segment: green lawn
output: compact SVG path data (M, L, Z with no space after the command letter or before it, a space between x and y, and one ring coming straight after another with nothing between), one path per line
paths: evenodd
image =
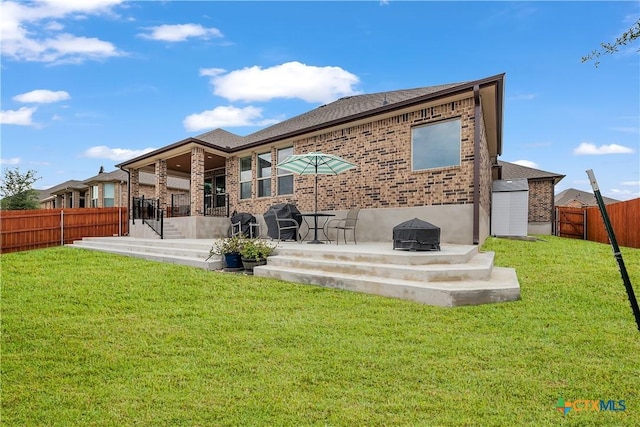
M393 299L147 261L69 248L57 248L2 255L1 418L2 426L124 426L128 425L187 426L235 425L240 426L288 426L311 425L348 426L443 426L640 425L640 338L611 248L607 245L545 236L541 242L489 239L482 248L496 252L496 265L516 267L523 299L517 302L458 308L439 308ZM560 396L567 400L625 400L626 411L571 411L565 416L554 408ZM640 250L623 248L623 255L635 289L640 297Z

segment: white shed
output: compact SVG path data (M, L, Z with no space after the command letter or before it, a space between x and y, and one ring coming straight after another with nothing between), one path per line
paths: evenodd
M528 224L528 207L529 189L527 179L515 179L511 180L497 180L493 182L492 195L491 226L491 235L496 236L527 236Z

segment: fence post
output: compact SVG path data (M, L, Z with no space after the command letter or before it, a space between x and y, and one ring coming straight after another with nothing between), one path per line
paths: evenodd
M118 220L118 224L119 228L118 232L118 236L122 236L122 222L121 207L119 207L118 211L119 215Z
M61 210L61 246L64 246L64 212L65 211Z
M628 297L638 330L640 331L640 307L637 300L619 248L615 234L605 205L600 192L593 170L590 169L586 171L589 178L604 224L606 230L608 234L610 243L616 260L618 264L619 269Z

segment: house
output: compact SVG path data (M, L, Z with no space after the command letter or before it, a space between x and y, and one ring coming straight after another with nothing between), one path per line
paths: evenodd
M82 181L70 180L45 190L38 190L41 209L67 208L116 207L128 207L128 175L125 171L117 170L110 172L103 172L102 169L97 175ZM143 172L140 176L140 197L154 198L156 189L155 175ZM172 177L167 184L169 189L176 195L183 195L189 192L189 182L183 178Z
M38 190L40 207L44 209L75 208L81 208L86 207L86 196L87 186L80 181L74 180L69 180L62 183L44 190Z
M190 179L190 202L189 217L171 219L173 224L188 238L212 238L227 228L228 218L220 218L213 208L222 203L228 204L227 211L248 212L263 222L262 214L274 203L294 203L300 211L314 211L314 176L294 175L275 166L289 155L317 151L339 155L359 167L335 176L325 175L318 179L318 210L342 216L351 207L362 207L358 224L358 241L389 241L395 224L418 217L440 227L442 243L479 244L489 235L489 226L492 172L502 148L504 73L474 81L345 97L246 136L238 136L220 128L176 142L116 165L130 174L130 195L135 198L141 194L141 173L153 173L159 185L155 195L163 209L170 204L171 192L165 183L170 175Z
M555 185L563 179L565 175L558 174L524 166L517 164L498 160L494 173L496 179L509 180L527 179L529 188L528 203L528 234L536 234L551 235L554 221L554 194Z
M572 188L569 188L555 195L555 205L558 206L575 207L596 206L597 202L594 194L592 193ZM609 204L619 202L619 200L602 196L603 200L605 204Z

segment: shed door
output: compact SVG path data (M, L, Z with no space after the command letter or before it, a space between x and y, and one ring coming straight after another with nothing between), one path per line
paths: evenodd
M528 191L515 191L511 192L494 192L492 200L491 234L497 236L526 236L528 228Z

